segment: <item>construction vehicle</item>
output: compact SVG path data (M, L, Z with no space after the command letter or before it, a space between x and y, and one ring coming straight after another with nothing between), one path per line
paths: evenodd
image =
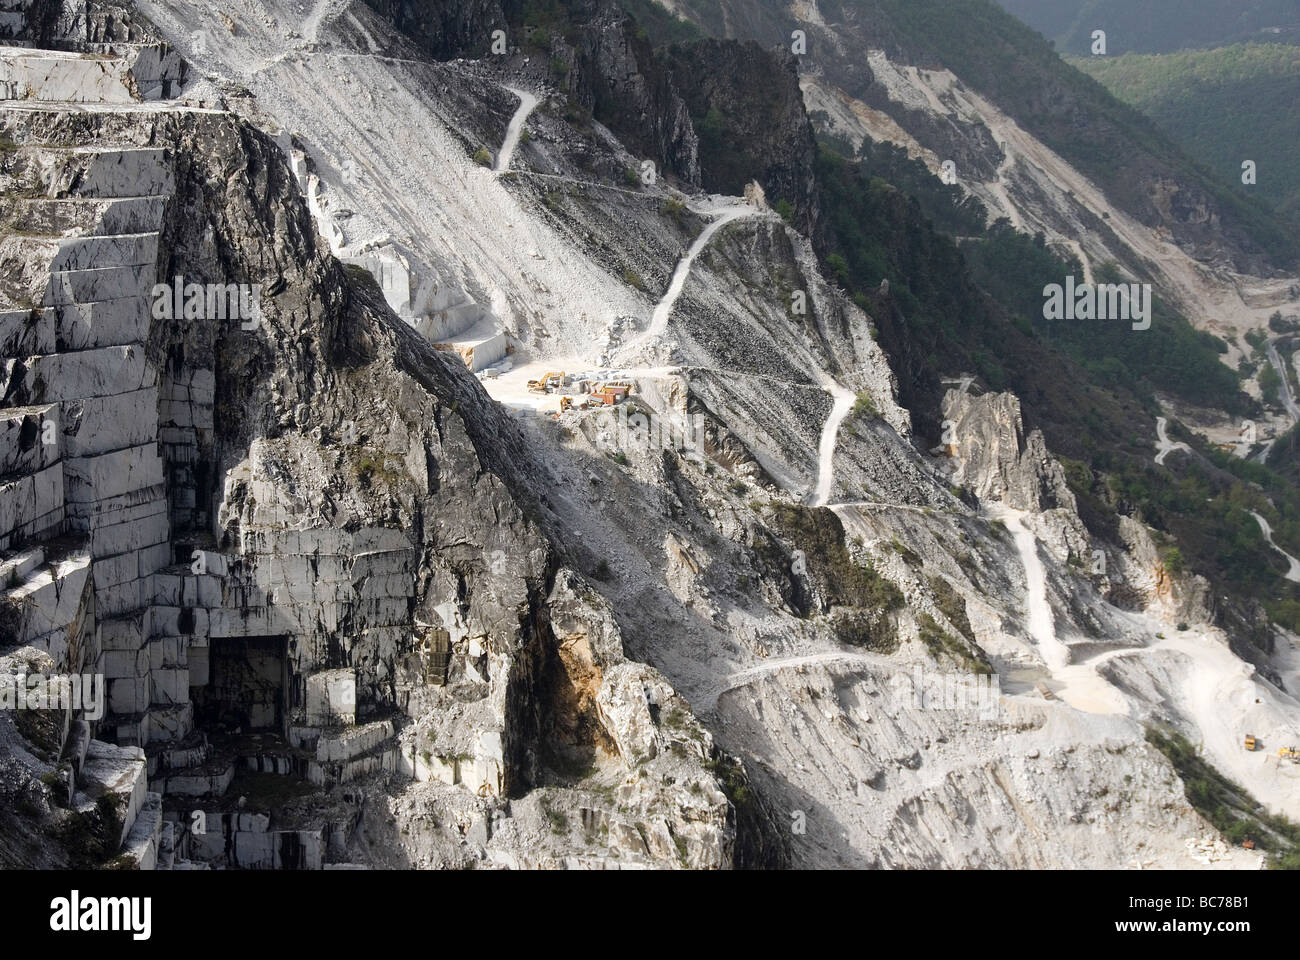
M1282 747L1278 749L1278 755L1280 759L1288 760L1294 763L1300 763L1300 748L1293 746L1288 747Z
M1257 739L1252 735L1246 735L1244 742L1244 749L1252 752L1257 749Z
M561 396L559 404L559 408L562 413L567 411L572 407L573 402L570 396Z
M532 392L545 393L560 387L565 375L563 371L558 372L547 372L539 380L529 380L527 383L528 390Z

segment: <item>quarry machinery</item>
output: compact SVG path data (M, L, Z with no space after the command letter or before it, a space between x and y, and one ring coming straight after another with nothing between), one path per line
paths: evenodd
M557 372L547 372L540 379L527 381L527 389L533 392L546 393L553 389L559 388L565 375L563 371Z

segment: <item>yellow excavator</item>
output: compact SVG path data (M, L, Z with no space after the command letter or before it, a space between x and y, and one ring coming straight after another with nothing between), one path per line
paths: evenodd
M1288 760L1294 763L1300 763L1300 748L1293 746L1288 747L1282 747L1278 749L1278 755L1280 759Z
M539 380L531 380L527 382L527 387L529 391L542 393L548 392L552 387L557 388L560 386L565 374L562 370L558 372L547 372Z

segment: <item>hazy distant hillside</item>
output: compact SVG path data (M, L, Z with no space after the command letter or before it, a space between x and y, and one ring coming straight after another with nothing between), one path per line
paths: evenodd
M1130 0L999 0L1001 5L1053 41L1063 53L1084 54L1090 52L1092 31L1099 29L1107 31L1108 51L1112 56L1129 52L1160 53L1192 48L1212 47L1248 40L1300 42L1300 5L1294 0L1206 0L1192 5L1183 0L1153 0L1139 5Z
M1300 157L1294 147L1300 140L1300 47L1276 44L1241 44L1219 49L1162 55L1129 54L1121 57L1080 57L1071 62L1103 83L1117 97L1143 111L1180 142L1187 151L1229 183L1239 183L1243 160L1253 160L1257 165L1257 186L1239 186L1241 192L1254 192L1286 213L1300 212Z

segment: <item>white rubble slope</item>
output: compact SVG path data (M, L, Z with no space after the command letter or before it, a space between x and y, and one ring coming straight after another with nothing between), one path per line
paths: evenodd
M1131 550L1113 560L1144 596L1143 613L1112 608L1068 561L1090 545L1073 509L990 495L988 517L965 508L906 439L909 425L874 341L864 314L844 306L853 333L829 352L765 321L785 310L750 311L734 263L763 246L752 239L785 227L737 202L696 202L690 210L711 220L686 251L659 264L672 278L663 298L649 296L610 272L588 249L508 188L529 155L519 144L532 107L522 89L493 171L471 161L429 65L371 54L391 41L374 16L364 16L367 50L330 45L330 25L349 8L317 6L310 24L314 46L288 37L303 12L291 2L271 2L249 17L244 4L141 0L139 7L199 67L248 87L261 115L307 143L346 251L389 241L444 288L481 303L510 333L541 332L548 347L529 370L606 361L612 317L643 317L642 333L611 353L671 398L684 378L778 489L698 472L688 474L699 499L685 504L665 476L662 456L630 451L620 472L571 420L563 432L538 416L525 420L553 512L582 546L617 568L599 588L619 615L630 655L654 663L705 717L718 743L744 758L761 794L781 817L805 811L809 833L792 839L792 862L806 866L1257 866L1259 856L1203 842L1214 832L1189 805L1170 764L1144 740L1147 723L1168 723L1202 746L1207 759L1276 811L1300 818L1300 767L1240 749L1243 731L1277 744L1300 740L1300 705L1231 653L1221 632L1199 621L1177 632L1180 611L1145 531L1129 530ZM822 618L798 618L781 598L757 600L736 585L761 578L739 543L771 506L802 502L831 506L855 561L869 562L906 597L897 650L882 653L847 650ZM1231 325L1254 326L1264 308L1233 302L1180 252L1109 207L1097 190L943 71L884 70L892 95L979 117L1019 158L1005 174L1023 176L1028 157L1054 192L1072 191L1190 299L1205 303ZM933 580L944 581L960 598L1003 691L991 716L957 709L914 709L896 696L899 678L937 669L918 622L923 613L952 635L960 631L935 598ZM708 367L709 344L692 325L717 306L740 344L783 373ZM524 406L522 364L485 387ZM1033 211L1016 210L999 183L982 187L982 197L1033 229ZM857 390L868 390L881 419L847 427ZM199 29L222 32L221 46L198 52L188 38ZM876 483L872 502L848 501L867 482ZM974 490L990 478L974 469L962 482ZM219 24L223 11L239 20L233 34ZM1025 442L1018 415L1006 429ZM1106 252L1084 247L1085 262Z

